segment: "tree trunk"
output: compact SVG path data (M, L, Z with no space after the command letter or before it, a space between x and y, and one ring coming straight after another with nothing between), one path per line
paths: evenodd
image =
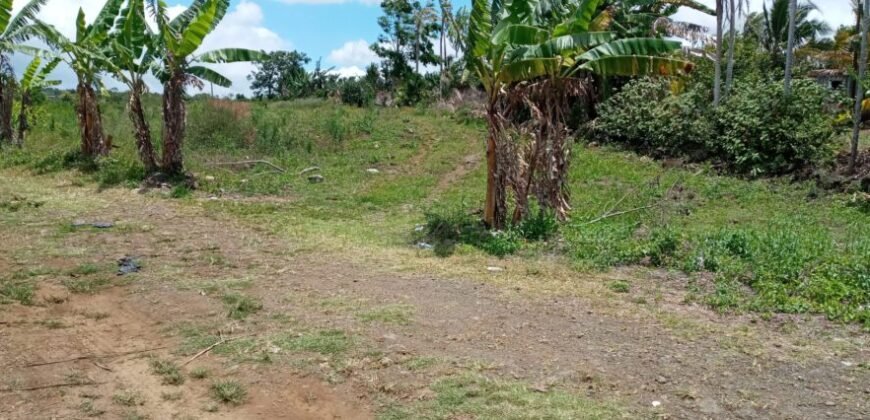
M723 16L723 0L716 0L716 23L717 27L716 44L716 54L714 79L713 105L718 106L721 100L722 67L723 34L724 27Z
M789 14L788 35L784 83L784 91L786 96L790 96L791 92L791 86L794 61L794 57L796 21L797 0L789 0Z
M856 18L855 33L860 35L862 26L863 12L862 5L858 5L857 9L855 10ZM855 48L853 52L853 71L857 74L859 65L860 53L859 48ZM855 97L858 87L861 83L852 75L852 82L849 93L851 97Z
M156 172L158 168L155 158L150 129L144 111L141 100L141 96L144 90L144 83L140 80L134 84L131 88L128 106L129 116L133 125L135 138L138 152L147 175Z
M849 170L853 174L856 168L859 148L860 129L862 114L864 91L860 84L866 74L868 57L868 45L870 34L870 0L864 0L863 5L864 10L862 22L859 33L861 37L860 56L857 79L859 82L856 90L854 111L853 116L853 128L849 164Z
M728 52L725 89L725 96L729 96L733 85L735 58L736 42L736 23L737 11L736 2L741 0L727 0L729 4L729 48Z
M506 194L507 186L505 170L499 163L499 138L502 134L500 121L494 103L488 107L487 116L489 126L486 155L487 159L487 185L486 200L484 212L484 221L487 227L494 230L504 229L506 220Z
M77 90L78 97L77 110L77 114L81 138L81 150L84 157L95 158L106 155L109 153L106 143L102 125L101 114L97 100L96 93L92 85L79 79Z
M18 118L18 132L16 138L17 145L19 148L24 146L26 133L29 128L29 124L27 118L27 111L31 104L30 91L23 91L22 94Z
M5 142L11 144L15 144L14 135L13 122L14 90L15 84L13 75L4 74L0 76L0 147Z
M180 175L184 172L182 149L185 132L186 120L186 108L184 100L184 75L182 71L175 71L164 85L163 102L163 147L162 168L169 175Z

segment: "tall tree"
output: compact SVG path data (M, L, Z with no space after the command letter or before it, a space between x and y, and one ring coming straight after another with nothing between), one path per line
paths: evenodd
M307 75L304 66L310 62L310 58L306 54L295 51L274 51L255 63L256 69L247 77L251 84L251 88L255 96L259 98L273 99L277 98L288 99L304 96L307 92L308 86L300 85L299 81L305 79Z
M163 84L163 155L161 161L162 171L170 175L180 175L184 173L183 157L182 150L186 126L185 87L189 85L202 88L204 80L226 88L231 85L231 81L210 68L199 64L257 61L263 57L262 53L250 50L233 48L216 50L200 54L195 54L206 36L213 31L222 19L229 5L229 0L194 0L193 4L174 19L168 19L166 3L162 0L149 0L150 9L157 22L158 32L155 37L155 74Z
M784 92L786 96L790 96L791 92L791 86L794 61L794 52L796 40L797 12L797 0L789 0L789 12L786 57L784 81Z
M774 63L781 67L784 63L782 54L787 45L790 21L789 16L790 0L773 0L769 8L765 1L762 13L749 13L744 29L744 36L757 41L765 51L769 53ZM796 48L811 40L830 33L831 29L824 21L810 18L810 14L817 9L814 3L801 1L797 3L797 7L795 15L795 37L794 41Z
M32 48L21 44L33 35L31 24L36 15L47 0L31 0L14 16L12 15L13 7L13 0L0 0L0 147L5 142L14 142L14 133L12 119L12 114L14 98L15 76L9 53L17 51L33 54L38 53Z
M721 100L722 68L724 29L724 0L716 0L716 39L715 62L713 97L713 105L718 106Z
M439 81L440 85L439 94L443 97L447 77L448 59L448 46L449 28L452 23L453 11L451 0L439 0L440 10L439 51L440 76Z
M125 0L108 0L92 23L87 25L84 11L80 7L76 21L76 32L74 40L69 39L52 26L40 21L36 21L36 30L43 39L56 50L59 57L72 68L77 78L77 103L76 107L81 140L81 151L84 157L95 158L108 154L109 146L103 130L102 117L97 92L102 86L101 73L113 67L109 42L111 30Z
M748 11L749 5L748 0L727 0L729 8L728 12L729 30L729 46L727 62L725 89L726 96L729 94L733 86L734 78L735 54L737 46L737 20L744 15Z
M384 0L381 4L383 15L377 19L382 32L379 36L377 42L370 47L382 60L383 73L386 80L391 83L395 84L404 79L412 70L409 64L409 58L412 54L410 50L415 39L414 4L408 0Z
M414 6L413 20L414 22L414 38L413 59L415 63L415 72L420 74L420 64L434 64L439 61L439 57L435 55L432 43L432 38L439 30L437 13L431 3L421 7L415 1Z
M864 88L862 85L867 68L868 54L868 43L870 43L870 11L870 0L864 0L863 9L863 18L859 29L860 37L860 57L857 76L858 84L856 91L853 115L853 131L852 135L849 165L849 171L854 172L856 168L859 146L860 129L864 95Z

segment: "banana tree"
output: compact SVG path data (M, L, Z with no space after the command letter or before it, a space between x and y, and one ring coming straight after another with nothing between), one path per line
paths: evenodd
M35 28L40 37L56 50L57 56L73 70L77 78L77 103L76 107L81 140L81 150L84 157L93 158L109 154L109 146L103 130L101 113L98 100L97 91L102 89L101 73L113 67L111 50L109 46L110 32L125 0L108 0L92 23L87 25L84 12L80 7L76 21L76 33L74 39L69 39L52 26L41 21L36 21Z
M155 37L153 56L153 72L163 84L163 145L162 170L171 175L179 175L184 172L182 150L186 124L186 108L184 99L185 87L190 85L202 88L203 80L222 87L228 87L232 84L229 79L208 67L201 64L209 64L255 61L264 58L265 54L252 50L232 48L216 50L200 54L195 54L206 36L215 29L224 16L229 5L229 0L195 0L191 6L173 20L168 20L166 3L162 0L149 0L150 9L157 22L158 31Z
M487 119L489 130L487 145L488 178L484 221L490 228L501 229L506 225L508 188L512 182L519 212L514 217L522 217L535 169L532 162L546 165L540 168L548 185L544 195L551 194L550 199L543 203L564 218L569 210L565 182L569 147L564 143L566 127L564 109L558 109L570 100L560 94L568 84L574 85L574 91L583 91L586 78L591 75L601 78L613 76L658 75L678 75L692 68L690 63L661 56L680 49L680 43L656 38L638 38L618 39L619 33L607 31L609 19L602 19L601 0L582 0L565 13L538 0L515 0L507 4L485 0L473 0L469 27L467 60L468 70L480 80L487 94ZM512 121L501 106L517 88L527 89L531 83L546 83L536 88L536 103L531 103L533 119L538 119L537 147L533 147L524 164L517 163L524 160L513 153L508 128ZM555 108L545 103L553 98L559 98ZM544 150L551 155L542 157Z
M13 142L12 114L13 110L15 80L11 61L8 54L15 51L23 52L33 55L37 55L37 50L21 44L32 36L31 23L35 16L48 0L31 0L14 16L12 15L13 7L13 0L0 0L0 146L4 141Z
M28 113L32 104L33 95L45 88L59 85L60 81L47 79L48 75L55 69L60 62L58 59L51 60L46 66L40 67L43 60L39 57L35 57L28 66L25 71L19 84L21 93L18 118L17 146L22 147L25 141L26 133L29 129Z
M151 133L145 114L142 102L142 96L147 88L144 79L154 64L154 54L150 53L154 45L154 35L146 23L144 0L129 0L116 22L110 42L110 46L113 57L113 66L109 69L116 79L126 84L129 92L128 107L128 114L133 126L134 136L138 153L147 174L155 173L159 168L155 156Z

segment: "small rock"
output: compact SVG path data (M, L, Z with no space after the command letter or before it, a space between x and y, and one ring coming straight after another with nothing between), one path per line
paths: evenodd
M852 367L853 365L853 363L848 361L842 361L841 364L846 367Z
M430 244L423 242L421 242L417 244L417 246L418 248L424 250L432 250L434 247Z
M118 260L118 268L119 266L118 275L121 276L138 272L140 271L141 267L140 263L132 257L127 256Z
M212 182L216 180L217 179L213 176L209 175L203 178L205 181Z
M320 183L324 182L325 178L321 175L313 175L308 177L308 181L313 184Z
M114 227L114 224L110 222L95 222L91 225L95 228L102 229L106 229Z
M425 225L419 224L421 225L416 225L414 231L418 233L423 232L425 229Z
M659 401L652 401L652 405L653 407L657 407L661 406L661 402Z
M75 228L87 226L89 223L85 222L87 221L80 220L76 220L71 223L71 226Z
M665 384L668 382L667 378L666 378L662 376L658 376L655 380L659 383L661 384Z
M366 172L370 174L378 174L381 172L378 169L374 168L368 168Z
M213 195L209 197L208 200L213 201L220 199L216 196Z
M487 271L495 273L496 272L503 272L504 270L505 269L501 267L492 266L488 267L487 266Z
M826 401L825 404L827 406L836 406L836 403L832 401Z

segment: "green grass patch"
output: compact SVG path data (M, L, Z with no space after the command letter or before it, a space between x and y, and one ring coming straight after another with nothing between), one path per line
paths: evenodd
M465 375L438 380L431 388L437 396L430 401L404 406L390 406L377 417L382 420L427 419L446 419L467 418L516 420L537 419L569 420L578 419L610 419L619 417L620 412L613 407L590 400L580 395L558 390L543 392L533 390L523 383L494 380L475 375Z
M413 306L409 305L395 304L397 305L388 305L376 307L359 312L356 316L360 320L364 322L374 322L386 324L401 325L409 325L412 321L414 310Z
M112 282L108 277L86 277L72 278L63 280L63 284L70 292L80 294L94 294L111 286Z
M353 343L352 339L345 333L339 330L319 330L295 335L280 336L274 339L273 343L277 346L282 349L299 352L308 352L329 355L344 353L352 347Z
M221 403L235 406L240 405L244 402L247 397L247 392L243 385L234 380L223 380L212 383L210 387L211 395L216 401Z
M222 299L228 311L229 318L238 320L242 320L255 313L260 311L263 306L260 301L252 297L234 292L223 295Z
M0 304L7 304L17 302L23 305L32 305L35 293L35 287L33 282L24 280L0 280Z
M153 358L149 363L153 374L161 377L161 382L165 385L174 385L176 386L181 385L185 382L185 378L179 368L174 362L157 358Z

